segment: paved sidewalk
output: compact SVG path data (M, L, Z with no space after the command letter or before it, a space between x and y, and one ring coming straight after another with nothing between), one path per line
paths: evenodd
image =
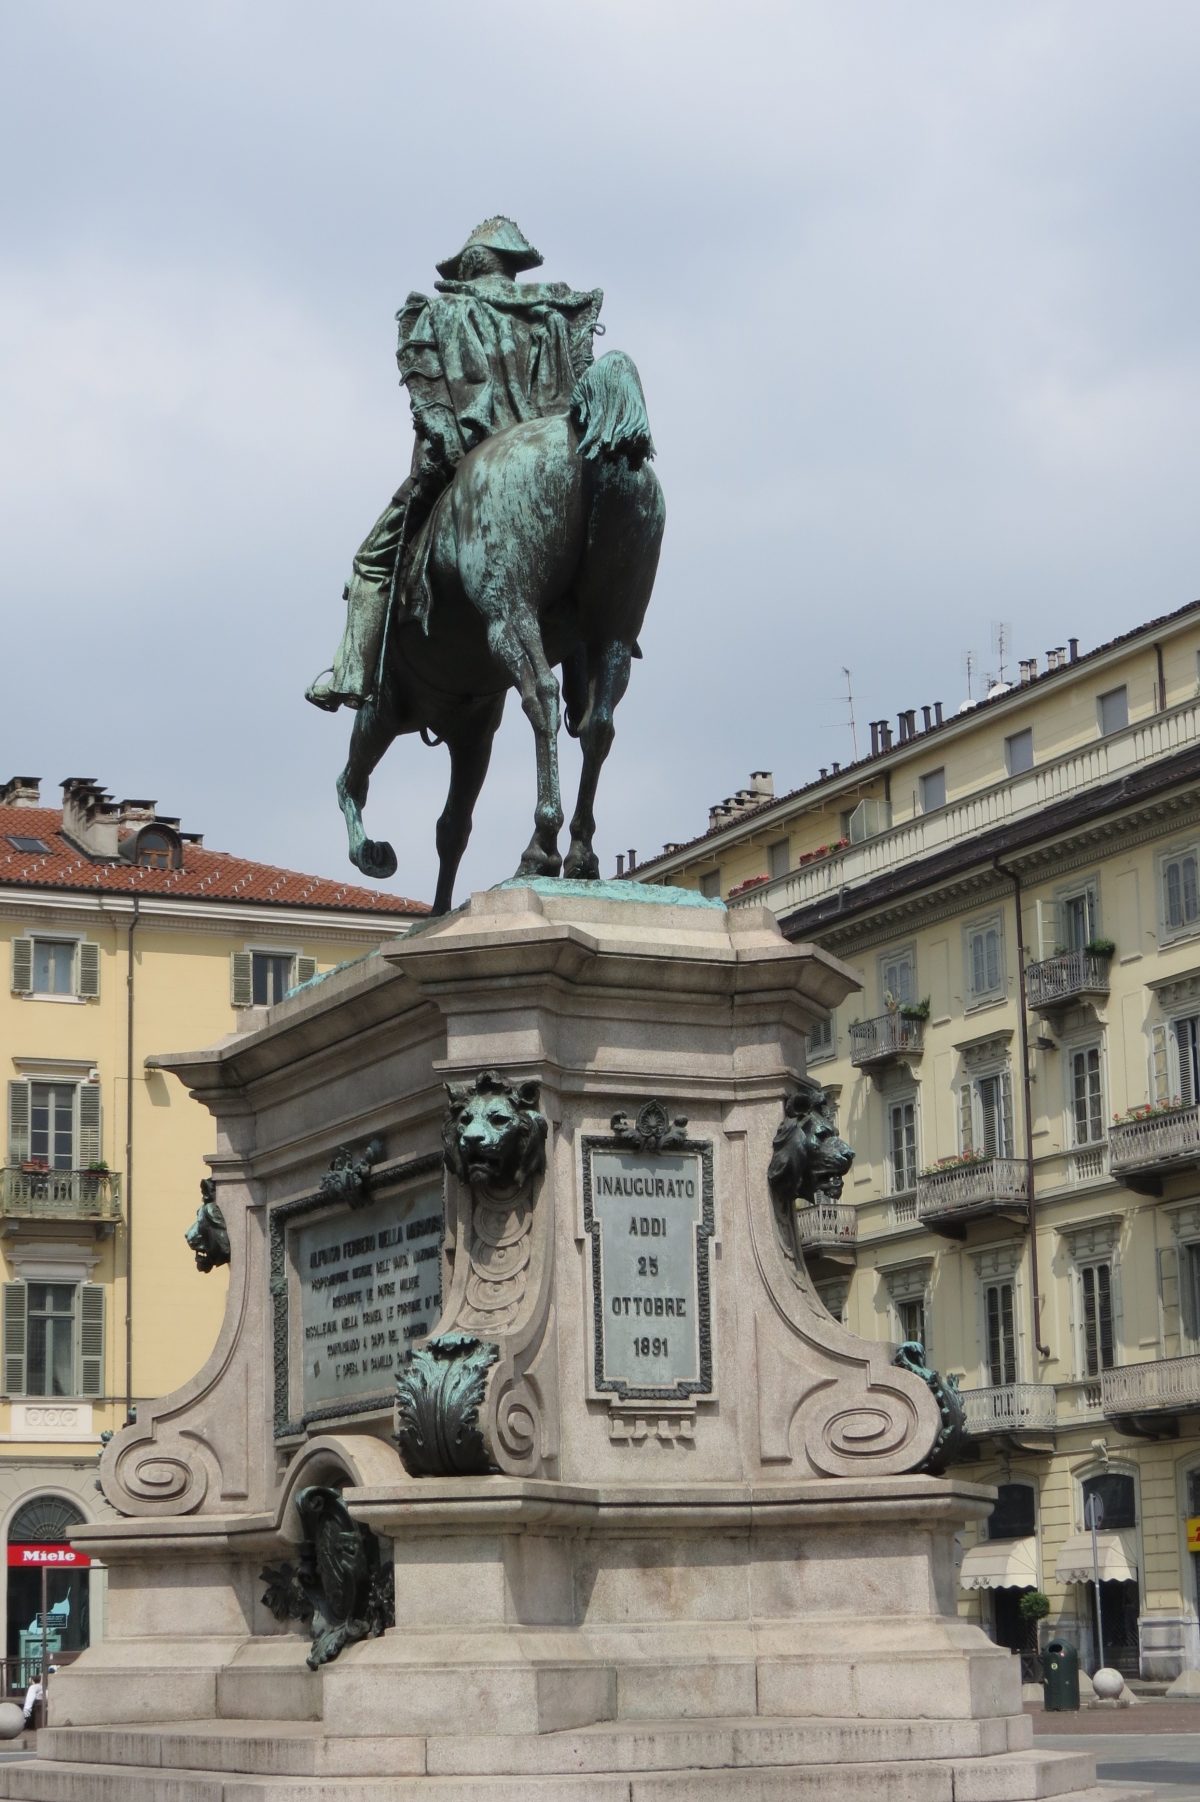
M1025 1712L1033 1717L1035 1735L1117 1735L1190 1734L1200 1736L1200 1699L1183 1699L1147 1698L1125 1708L1089 1707L1085 1702L1078 1712L1045 1712L1039 1703L1025 1703Z
M1200 1802L1200 1732L1173 1730L1169 1728L1105 1733L1091 1730L1071 1733L1056 1730L1043 1738L1035 1725L1035 1733L1044 1745L1051 1741L1056 1749L1089 1751L1096 1759L1097 1777L1103 1782L1150 1787L1160 1802ZM1067 1715L1053 1718L1079 1722L1082 1716ZM1107 1715L1109 1711L1095 1711L1094 1715ZM1125 1716L1136 1711L1123 1710Z

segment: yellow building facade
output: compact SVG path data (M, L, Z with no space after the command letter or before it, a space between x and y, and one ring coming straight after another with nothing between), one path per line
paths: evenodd
M419 903L214 852L146 801L115 802L91 781L65 783L62 808L44 805L36 778L13 778L0 788L0 1055L6 1155L0 1173L0 1292L2 1296L3 1384L0 1393L0 1520L9 1571L0 1600L8 1690L22 1686L41 1647L44 1576L49 1650L68 1656L103 1633L104 1573L84 1569L65 1542L72 1526L108 1512L94 1481L101 1436L123 1425L140 1401L177 1388L204 1364L223 1315L227 1274L219 1268L202 1275L183 1236L195 1215L213 1141L211 1116L175 1080L146 1065L154 1053L210 1044L257 1021L288 989L405 931L426 909Z
M993 1521L964 1549L960 1606L1002 1643L1030 1652L1036 1643L1020 1597L1038 1589L1051 1605L1041 1636L1065 1632L1093 1669L1098 1659L1155 1680L1200 1666L1200 1559L1188 1546L1200 1523L1200 606L1192 606L1081 656L1074 641L949 718L932 705L872 723L872 755L779 798L765 772L711 811L708 832L636 867L637 879L698 887L739 907L769 906L789 938L814 941L857 968L863 986L809 1042L809 1070L836 1098L839 1126L858 1154L840 1204L800 1215L808 1266L830 1310L867 1338L924 1343L930 1363L960 1381L970 1437L969 1475L1000 1487ZM1098 1638L1090 1519L1095 1510L1100 1573Z

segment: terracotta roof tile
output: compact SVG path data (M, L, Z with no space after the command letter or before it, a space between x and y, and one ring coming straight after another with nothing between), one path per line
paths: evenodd
M62 835L62 810L39 807L0 805L0 886L163 896L194 901L241 902L285 908L296 907L421 917L430 912L426 903L328 878L307 875L185 842L181 870L148 869L120 860L98 859L76 848ZM46 853L15 849L11 838L40 838L49 848Z

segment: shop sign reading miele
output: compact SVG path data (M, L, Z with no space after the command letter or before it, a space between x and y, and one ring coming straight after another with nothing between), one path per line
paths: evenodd
M91 1561L89 1555L63 1543L43 1544L9 1544L7 1564L10 1568L57 1567L81 1568L90 1566Z

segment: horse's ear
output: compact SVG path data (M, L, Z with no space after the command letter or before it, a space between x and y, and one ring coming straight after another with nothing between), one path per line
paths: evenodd
M631 649L631 656L633 659L642 660L643 653L639 643L635 640Z

